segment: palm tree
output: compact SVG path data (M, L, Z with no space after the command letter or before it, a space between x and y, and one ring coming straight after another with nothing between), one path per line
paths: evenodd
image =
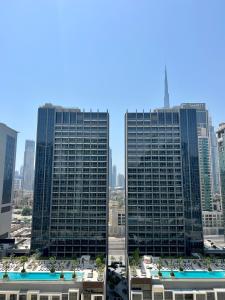
M49 258L50 268L49 269L51 273L54 273L56 268L56 257L51 257Z
M22 268L21 272L24 273L26 272L25 268L25 264L28 260L28 257L26 256L21 256L20 259L21 265L22 263Z
M59 266L60 272L61 270L60 275L60 279L64 279L64 273L63 272L64 264L61 262Z
M8 260L4 260L6 261L3 261L3 269L5 273L3 275L3 279L8 279L8 272L10 268L10 262Z
M211 259L212 258L208 257L205 259L205 263L208 270L210 273L212 271L211 264Z
M10 263L13 263L14 261L14 259L15 255L13 254L11 254L10 257Z
M138 265L140 261L140 252L139 248L136 248L133 253L132 255L134 262L135 260L136 265Z
M182 273L183 269L183 260L181 256L179 259L179 269Z
M73 262L72 264L73 272L72 278L75 279L76 279L76 271L75 273L78 263L78 262L77 258L75 258L74 257Z
M34 255L34 257L36 260L40 258L41 254L41 252L37 249L36 248Z
M102 261L100 257L97 257L95 261L97 267L99 270L102 264Z
M172 277L176 276L175 275L174 270L173 272L174 268L174 267L172 259L171 258L170 270L171 268L170 275Z
M158 272L158 276L161 277L162 277L162 271L161 273L162 266L162 262L161 258L159 258L157 266Z

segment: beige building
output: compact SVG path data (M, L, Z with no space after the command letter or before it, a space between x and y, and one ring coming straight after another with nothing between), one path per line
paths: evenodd
M203 225L204 235L219 235L224 233L223 222L223 215L222 211L203 211L202 214L203 221Z
M125 206L120 204L120 202L111 200L109 203L109 236L116 237L125 237Z

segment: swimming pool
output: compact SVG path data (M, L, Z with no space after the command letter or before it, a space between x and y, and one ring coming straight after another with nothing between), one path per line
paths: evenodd
M174 271L175 276L171 278L170 271L161 271L162 275L162 278L169 279L173 278L180 279L225 279L225 271L210 271L212 272L206 271L184 271L182 272L178 271ZM152 271L153 276L154 275L158 275L158 272L156 271Z
M51 273L49 272L28 272L24 273L18 272L8 272L9 280L22 281L53 281L60 280L60 272ZM72 276L73 272L63 272L64 276L64 280L73 280ZM84 272L76 272L76 280L80 280L83 278ZM0 280L4 278L3 277L4 272L0 272Z

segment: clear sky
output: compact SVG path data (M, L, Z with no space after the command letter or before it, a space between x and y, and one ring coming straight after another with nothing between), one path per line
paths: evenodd
M138 109L147 111L163 105L163 87L164 65L167 64L170 98L171 104L178 104L182 102L206 102L216 126L225 119L225 0L219 0L69 0L2 0L0 6L0 121L19 131L17 150L17 168L22 164L25 139L35 139L36 131L37 108L46 102L71 107L79 107L86 110L109 110L111 123L110 134L110 142L113 153L113 160L122 174L124 167L124 114L126 110L132 111Z

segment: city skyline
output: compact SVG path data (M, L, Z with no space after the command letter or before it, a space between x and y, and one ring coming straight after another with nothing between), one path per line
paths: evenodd
M135 2L125 1L99 1L97 6L92 1L72 3L48 2L40 0L31 4L11 3L7 2L1 3L0 18L0 34L3 47L0 50L1 73L0 78L1 85L0 94L3 103L0 114L1 121L20 132L18 136L17 169L22 165L24 144L26 139L36 140L37 108L47 102L68 107L83 107L87 112L91 109L104 111L108 110L111 117L110 124L110 143L119 173L124 173L124 157L120 155L123 151L124 132L117 129L122 128L125 111L146 110L163 107L164 85L164 68L167 64L170 101L171 106L186 102L206 102L216 130L223 119L223 111L218 108L222 106L225 93L223 87L225 32L223 13L225 6L224 1L210 2L206 5L205 1L194 2L190 1L150 1ZM7 34L4 33L7 25Z

